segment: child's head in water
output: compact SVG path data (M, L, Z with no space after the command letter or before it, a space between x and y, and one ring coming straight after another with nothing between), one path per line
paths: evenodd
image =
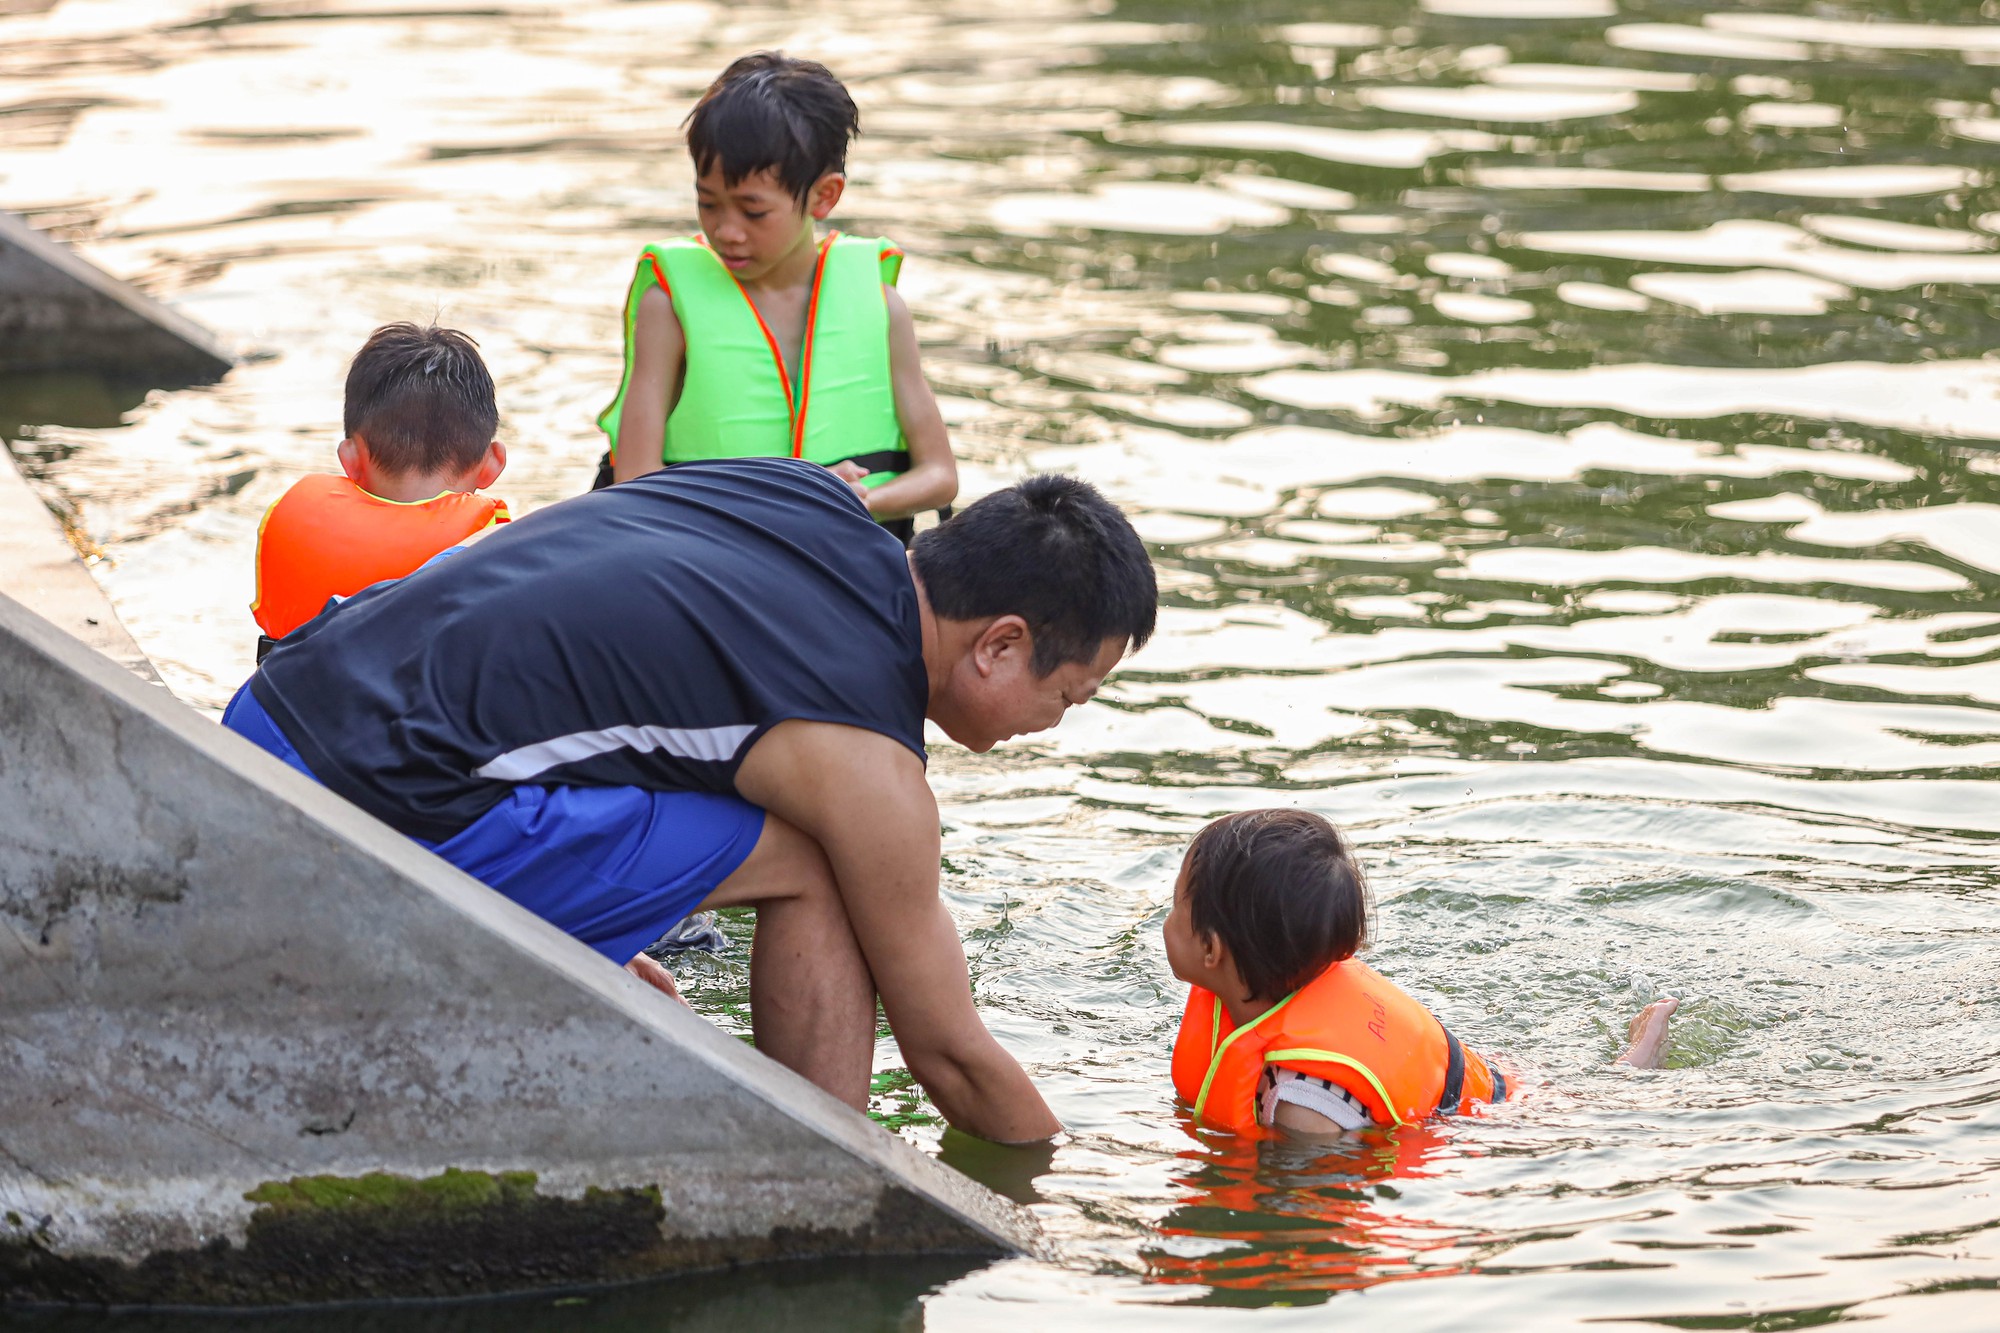
M506 450L494 437L499 424L494 383L473 339L456 329L399 322L378 327L354 357L344 385L344 438L336 451L344 472L355 484L380 497L401 502L422 502L446 491L474 491L493 485L505 467Z
M1213 992L1227 1004L1276 1003L1366 944L1368 905L1364 879L1340 833L1323 817L1293 808L1243 811L1212 823L1197 834L1184 859L1164 933L1168 960L1176 977Z
M813 224L828 217L844 192L847 143L859 130L859 112L845 88L824 65L767 51L739 57L714 81L687 118L687 141L695 170L698 213L708 245L739 280L755 283L794 251L814 244Z

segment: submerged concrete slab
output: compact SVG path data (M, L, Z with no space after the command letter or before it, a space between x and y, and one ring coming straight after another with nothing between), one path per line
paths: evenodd
M117 616L106 594L85 566L58 519L37 497L4 444L0 444L0 591L142 678L157 683L157 673Z
M0 372L89 369L152 382L168 380L195 382L218 378L234 364L209 332L191 320L103 272L12 213L0 212Z
M845 1254L1020 1251L1037 1244L1026 1215L892 1136L420 848L0 596L0 1300L211 1305L455 1295L627 1279L739 1261Z

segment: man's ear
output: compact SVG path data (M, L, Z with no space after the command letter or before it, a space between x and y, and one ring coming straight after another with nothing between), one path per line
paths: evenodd
M483 490L494 484L505 469L507 458L507 452L504 444L496 440L490 443L478 466L472 490Z
M342 439L337 447L336 454L345 475L358 484L362 483L366 467L366 456L365 443L357 436L349 436Z
M818 179L810 189L807 198L807 210L814 221L824 221L830 214L844 193L846 178L842 172L829 172Z
M972 654L975 670L983 677L990 676L1004 665L1025 665L1031 663L1033 648L1032 632L1022 617L1013 613L994 618L973 643Z

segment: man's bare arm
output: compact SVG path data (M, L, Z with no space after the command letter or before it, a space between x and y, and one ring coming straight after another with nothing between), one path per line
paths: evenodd
M654 286L642 295L632 331L632 368L619 423L619 443L614 463L614 480L621 483L661 468L666 419L679 399L685 356L685 337L666 291Z
M973 1005L963 944L938 894L939 844L937 809L918 756L886 736L849 726L793 720L777 725L754 745L737 773L739 793L814 837L825 850L893 1031L912 1072L950 1123L968 1132L1002 1143L1046 1139L1061 1128L1021 1067L986 1030Z

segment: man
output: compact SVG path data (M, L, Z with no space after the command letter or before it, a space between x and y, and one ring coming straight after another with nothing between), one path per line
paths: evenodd
M1003 1143L1044 1139L1060 1127L1017 1063L988 1034L972 1005L964 950L938 894L940 824L924 770L923 719L973 751L1055 724L1153 631L1157 592L1144 548L1124 517L1084 482L1044 475L985 498L903 551L846 484L824 469L795 459L689 462L543 510L399 582L370 588L287 638L232 704L225 723L541 916L666 989L672 984L638 950L692 910L750 905L759 911L752 966L752 1020L759 1048L856 1108L867 1101L877 994L912 1071L954 1126Z

